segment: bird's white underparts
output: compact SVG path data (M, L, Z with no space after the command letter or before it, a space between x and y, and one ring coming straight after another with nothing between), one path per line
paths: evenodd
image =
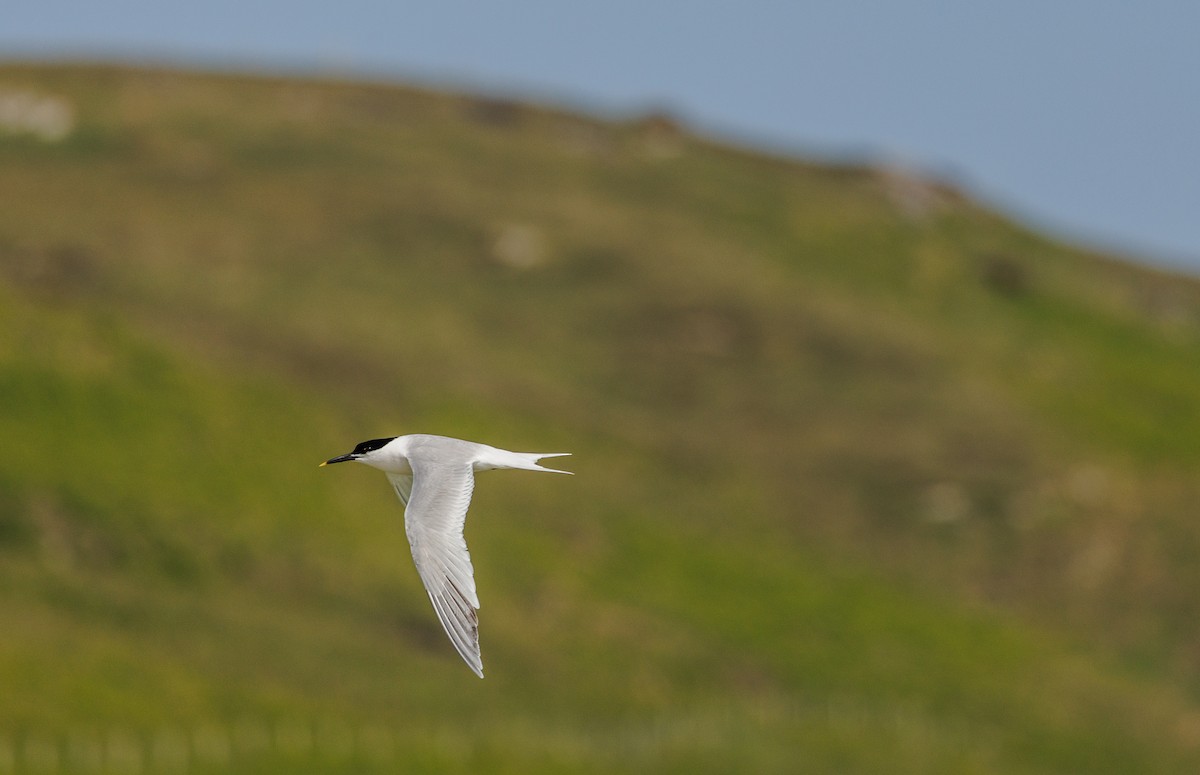
M474 489L474 472L495 469L517 469L570 474L538 465L539 459L567 455L571 453L519 453L454 438L424 434L411 435L374 439L359 443L351 452L327 460L319 465L356 461L384 471L405 508L405 528L415 564L438 617L456 650L479 677L483 677L478 631L478 602L473 569L462 528Z

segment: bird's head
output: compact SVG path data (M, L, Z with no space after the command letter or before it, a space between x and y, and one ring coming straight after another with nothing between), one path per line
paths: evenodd
M330 459L319 464L322 466L337 463L352 461L363 462L369 464L379 462L379 458L383 457L383 449L397 437L387 437L360 442L351 452Z

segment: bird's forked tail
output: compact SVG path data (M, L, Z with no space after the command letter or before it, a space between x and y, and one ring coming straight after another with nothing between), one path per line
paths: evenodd
M572 453L513 453L524 459L529 465L530 470L536 470L573 475L573 472L549 468L539 465L538 461L544 458L570 456Z
M477 468L506 468L550 472L566 474L573 474L573 472L549 468L539 465L538 461L544 458L568 456L572 453L522 453L493 448L477 463Z

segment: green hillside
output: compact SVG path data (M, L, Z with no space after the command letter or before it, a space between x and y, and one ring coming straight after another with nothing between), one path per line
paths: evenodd
M1200 283L1087 253L1036 234L946 186L897 170L776 158L697 137L663 116L614 123L524 104L375 84L101 67L8 64L0 68L0 259L0 772L496 772L1167 773L1200 771L1200 493ZM362 466L316 467L364 439L413 432L443 433L518 450L570 450L571 478L508 471L481 475L466 528L479 588L485 681L475 678L446 641L411 564L398 503L383 476Z

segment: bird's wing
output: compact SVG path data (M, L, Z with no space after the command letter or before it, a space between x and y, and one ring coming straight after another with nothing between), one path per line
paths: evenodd
M413 476L410 474L399 474L387 472L386 475L391 483L396 493L406 508L410 498L413 485Z
M451 464L414 461L412 478L388 474L401 499L406 501L405 525L415 564L439 618L457 651L477 675L483 676L478 637L478 620L476 611L479 607L473 576L473 568L463 533L465 517L475 487L471 463ZM406 499L402 479L411 487L411 497Z

